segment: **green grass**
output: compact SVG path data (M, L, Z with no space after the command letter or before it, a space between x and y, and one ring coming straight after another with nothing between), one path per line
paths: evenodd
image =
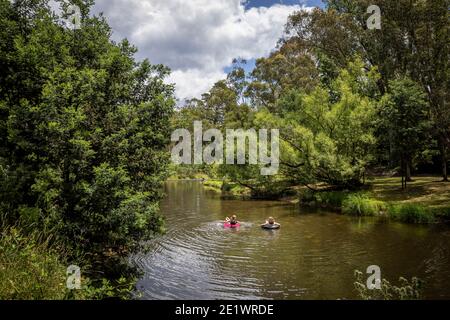
M442 182L440 177L435 177L429 176L427 177L413 177L413 182L408 183L406 190L401 189L401 178L397 177L386 178L384 177L376 177L371 183L371 197L390 203L412 203L421 205L434 210L448 211L450 208L450 183Z
M443 220L448 221L450 220L450 207L446 208L431 208L430 210L433 215L438 218Z
M68 292L66 288L66 274L67 266L60 257L60 254L49 245L48 241L42 241L36 232L26 237L21 234L16 228L2 230L0 241L0 299L11 300L39 300L43 299L48 300L62 299L66 298Z
M387 210L387 205L382 201L370 198L366 195L362 194L352 194L345 199L342 204L342 212L346 214L362 216L377 216L381 214Z
M0 226L0 300L93 300L109 298L129 299L132 295L137 278L122 277L112 280L100 277L94 281L83 275L87 268L82 268L82 288L78 290L67 290L67 268L72 263L67 262L66 255L62 251L63 243L51 243L50 238L45 239L42 234L36 231L29 233L24 232L20 227L10 227Z
M404 204L395 204L390 206L388 212L389 215L392 219L403 222L408 223L424 224L431 223L435 221L434 215L431 210L426 208L421 205L416 204L412 203L406 203Z
M362 193L350 193L347 191L319 191L330 186L324 185L317 185L318 192L313 192L308 189L303 189L300 193L300 202L309 205L316 205L333 209L339 209L346 214L364 216L377 216L381 214L389 217L390 219L407 223L416 223L421 224L436 222L450 222L450 183L442 182L440 177L429 177L413 177L414 181L409 183L406 189L401 189L401 179L398 177L376 177L371 179L367 189Z
M389 208L388 213L391 219L409 223L431 223L437 221L450 221L450 183L442 182L440 177L434 177L430 176L426 177L413 177L413 182L408 183L406 190L401 189L401 181L399 177L385 178L375 178L371 184L372 188L371 195L376 198L389 203Z

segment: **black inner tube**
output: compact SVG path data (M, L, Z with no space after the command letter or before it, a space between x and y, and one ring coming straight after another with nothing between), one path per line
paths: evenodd
M262 225L262 228L267 229L279 229L280 227L280 225L278 224L266 224Z

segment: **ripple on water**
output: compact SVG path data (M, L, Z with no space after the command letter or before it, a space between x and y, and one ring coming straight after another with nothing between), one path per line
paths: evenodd
M432 233L409 226L399 226L387 224L378 225L369 220L366 224L363 219L354 220L334 214L300 214L297 208L274 202L234 201L222 201L204 194L201 188L188 184L173 186L174 190L169 190L161 208L167 219L168 232L150 242L151 251L134 256L132 261L145 272L137 287L143 292L144 299L276 299L325 298L334 299L354 297L353 282L353 270L358 269L362 270L372 264L379 264L394 281L401 275L411 276L415 275L422 276L437 297L450 297L450 293L444 284L449 283L450 231L444 228L440 233ZM238 213L238 218L243 221L238 229L224 228L221 219L233 212ZM263 230L258 226L269 216L275 216L282 224L281 230Z

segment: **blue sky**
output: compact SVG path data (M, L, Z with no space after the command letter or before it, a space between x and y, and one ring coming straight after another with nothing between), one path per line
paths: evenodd
M151 63L163 64L171 68L172 72L167 81L176 85L176 97L181 101L187 98L198 97L210 89L215 82L225 78L234 58L242 58L248 60L247 71L252 70L256 58L267 56L273 51L284 30L289 15L301 9L311 10L313 6L322 5L320 0L251 0L246 1L239 0L96 0L94 13L103 12L112 28L114 40L119 41L125 37L138 48L137 59L148 58Z

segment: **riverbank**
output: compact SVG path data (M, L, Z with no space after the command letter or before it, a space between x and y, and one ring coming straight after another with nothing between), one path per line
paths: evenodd
M350 215L369 216L377 216L407 223L433 223L450 221L450 183L442 182L439 177L425 176L416 178L408 184L406 189L401 189L401 177L370 177L363 189L355 191L327 191L328 186L321 184L310 186L295 186L291 188L291 194L287 196L280 196L280 201L312 207L319 207ZM192 178L202 181L205 190L215 193L226 199L250 199L251 193L249 189L236 183L224 180L210 179L207 175L199 174Z
M99 300L113 297L123 299L131 299L133 294L137 277L132 275L107 278L104 274L90 277L96 273L92 260L80 255L76 259L74 254L69 252L66 245L52 236L35 230L30 232L26 227L18 225L14 227L7 227L0 224L0 300ZM75 279L76 274L68 270L74 270L69 266L80 266L80 288ZM71 284L75 287L67 288ZM69 279L70 274L74 275Z
M188 176L183 176L173 175L169 177L168 181L180 181L184 180L201 181L205 190L212 192L220 196L225 199L251 199L251 190L248 188L224 179L214 179L205 174L200 173L196 173Z
M401 189L401 178L395 177L374 177L369 180L364 190L356 191L321 191L313 192L304 188L300 193L300 200L301 204L309 206L318 206L334 210L346 214L364 216L378 216L408 223L426 223L450 222L450 183L440 181L438 177L426 177L418 177L408 184L406 189Z

